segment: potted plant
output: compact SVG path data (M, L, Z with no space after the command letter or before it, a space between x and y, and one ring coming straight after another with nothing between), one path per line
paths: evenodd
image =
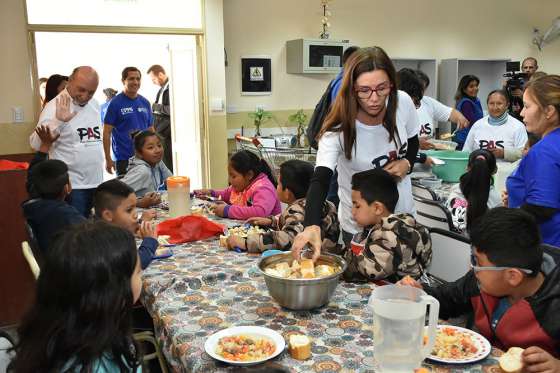
M307 116L304 112L302 108L295 113L289 116L288 119L291 123L295 123L298 125L297 128L297 135L298 147L302 147L302 138L305 132L305 129L308 122L307 121Z
M255 127L255 137L260 136L261 136L260 129L262 124L271 119L272 119L272 113L265 110L261 108L257 108L254 113L249 113L249 118L253 120L253 123Z

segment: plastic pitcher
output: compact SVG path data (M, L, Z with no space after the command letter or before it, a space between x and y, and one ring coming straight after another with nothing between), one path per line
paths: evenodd
M180 176L172 176L167 178L168 201L169 205L169 214L172 218L191 214L190 189L190 180L188 177Z
M399 373L403 372L410 373L420 367L421 363L430 353L434 347L439 313L439 302L419 289L407 286L388 285L375 288L369 300L369 306L373 308L374 326L374 357L379 367L381 372ZM429 306L429 325L425 327L426 314ZM428 336L427 341L424 345L424 335Z

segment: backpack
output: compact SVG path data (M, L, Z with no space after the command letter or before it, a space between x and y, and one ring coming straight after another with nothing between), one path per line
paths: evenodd
M331 104L331 93L333 89L334 85L334 79L329 84L326 90L317 104L315 108L307 128L306 133L310 146L317 150L318 146L317 140L316 138L320 131L322 127L324 121L326 117L330 110Z

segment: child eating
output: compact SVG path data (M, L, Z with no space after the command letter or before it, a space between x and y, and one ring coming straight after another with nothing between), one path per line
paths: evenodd
M166 179L173 174L162 161L163 155L163 147L159 135L153 131L146 130L137 134L134 138L135 155L130 162L127 172L121 180L132 188L139 199L137 203L138 207L144 208L159 204L161 200L157 193L159 191L166 190Z
M262 234L249 235L246 239L234 235L229 237L227 243L229 248L238 247L249 252L260 252L271 249L290 250L294 237L304 229L303 223L305 215L305 199L314 169L310 163L300 160L290 160L283 163L280 167L280 174L276 191L279 200L289 206L282 214L265 217L251 218L247 221L252 224L271 228L272 230ZM339 247L337 243L340 231L336 208L331 202L325 201L323 208L323 218L321 226L322 240L322 249L328 252L337 253Z
M418 278L430 263L432 255L430 235L426 228L416 223L414 217L408 214L393 214L399 195L395 179L383 169L373 169L354 174L352 178L352 216L359 226L365 227L363 231L355 235L345 255L348 267L343 276L346 281L371 281L384 279L390 281L395 281L407 275Z
M96 190L94 197L94 203L95 217L102 220L125 229L133 234L137 233L143 239L141 244L138 249L141 263L141 268L145 269L150 263L154 254L158 247L158 243L154 225L148 221L139 222L136 209L137 203L136 196L133 189L118 179L113 179L100 184Z
M474 312L475 328L495 345L504 350L513 347L526 348L521 358L527 372L560 372L560 362L557 358L560 354L560 326L558 315L560 308L560 271L550 256L543 254L539 229L535 219L524 210L499 207L487 212L473 228L470 234L473 248L471 259L472 270L455 282L442 285L436 288L424 286L424 290L440 301L440 318L446 319ZM410 278L404 278L399 284L423 288L420 284Z
M217 216L235 219L244 220L254 217L265 217L279 214L281 211L280 203L275 190L276 183L270 168L265 160L261 159L253 153L246 150L241 150L232 155L228 165L229 187L223 190L212 190L204 189L195 191L195 195L200 196L208 195L219 198L223 201L214 204L213 211Z

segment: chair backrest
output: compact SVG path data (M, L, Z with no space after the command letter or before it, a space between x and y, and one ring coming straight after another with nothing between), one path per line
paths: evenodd
M417 213L416 220L421 224L427 227L431 228L431 227L443 229L451 231L454 230L452 218L450 212L445 208L441 202L426 199L413 196Z
M40 268L27 241L23 241L22 244L22 251L24 256L27 261L32 272L36 280L39 276L40 272Z
M543 253L547 254L552 257L552 258L557 265L560 264L560 247L557 247L552 245L546 244L542 244L541 246L543 250Z
M420 198L435 201L439 200L438 199L437 194L427 187L413 180L412 185L412 195Z
M6 372L9 365L14 356L14 352L8 352L14 345L14 341L12 337L6 332L0 329L0 372Z
M456 233L447 230L436 228L429 228L432 242L432 261L428 269L428 273L442 280L449 282L455 281L466 274L470 269L471 244L469 239Z

